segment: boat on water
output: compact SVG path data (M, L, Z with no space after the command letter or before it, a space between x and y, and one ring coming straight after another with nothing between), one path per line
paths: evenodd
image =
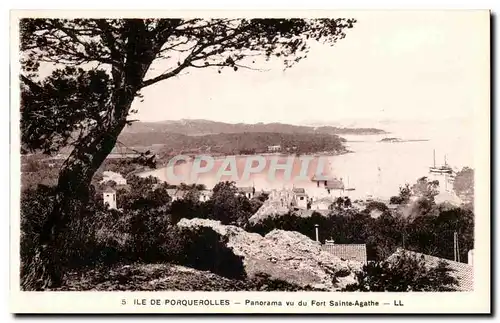
M446 154L444 157L444 164L439 166L436 165L435 154L435 149L433 152L433 166L429 167L429 171L430 173L439 174L451 174L453 173L453 169L448 165L446 159Z

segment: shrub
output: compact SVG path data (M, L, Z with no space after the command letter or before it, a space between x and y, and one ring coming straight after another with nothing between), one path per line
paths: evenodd
M148 262L155 262L168 260L170 256L166 250L168 249L166 245L170 242L169 231L170 224L168 215L162 211L152 210L136 210L131 213L130 226L131 244L130 242L131 254L137 260Z
M79 216L75 216L69 219L64 231L58 235L59 245L64 246L64 250L61 254L65 269L74 269L89 266L112 263L123 260L128 250L127 230L128 223L117 210L105 210L91 200L86 210ZM40 246L40 235L42 231L42 225L52 209L54 194L54 189L46 186L40 186L36 189L29 189L22 192L21 199L21 240L20 247L21 269L21 283L24 289L36 289L35 282L30 281L30 272L34 267L34 262L40 261L37 251Z
M243 279L247 277L243 267L242 257L234 255L231 249L226 247L227 237L222 237L211 228L201 227L195 231L178 229L178 240L182 245L179 249L183 251L177 255L176 263L202 270L208 270L221 276L233 279Z
M440 262L436 265L427 264L425 260L415 255L404 253L380 262L369 263L363 267L363 270L357 273L357 283L351 284L346 287L343 291L374 291L378 292L385 291L403 292L416 291L454 291L458 281L454 277L450 275L451 270L445 262Z
M404 201L402 197L398 196L392 196L389 203L392 204L403 204Z

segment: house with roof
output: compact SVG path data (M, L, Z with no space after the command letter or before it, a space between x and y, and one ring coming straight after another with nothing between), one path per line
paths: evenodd
M200 191L199 192L199 201L201 202L205 202L207 201L212 197L213 193L211 190L202 190Z
M367 259L366 244L336 244L331 240L326 240L325 244L321 245L322 250L332 254L336 257L340 258L342 260L351 261L355 261L360 263L364 265L367 264Z
M238 194L239 194L248 198L248 199L252 199L255 195L255 187L238 187Z
M103 192L103 201L104 205L109 205L107 206L111 209L117 209L116 194L116 190L111 187L107 187Z
M267 151L273 153L282 151L281 150L281 145L272 145L267 147Z
M338 197L343 195L345 188L345 186L342 180L342 179L335 178L331 176L321 175L314 175L311 179L311 181L315 182L317 188L323 188L327 191L327 195L337 196Z
M326 182L325 189L326 189L328 194L332 196L339 197L343 195L345 187L343 181L335 178L330 180Z
M296 207L300 208L307 209L308 200L308 196L306 193L304 188L293 188L292 192L294 193L295 205Z
M171 199L172 202L179 200L181 200L185 198L189 191L190 190L185 190L178 188L174 188L172 189L168 189L166 190ZM199 202L204 202L208 201L211 197L213 193L211 190L200 190L199 192L198 190L199 196Z
M168 189L166 190L168 195L172 198L171 199L172 202L183 199L187 193L187 191L179 189L180 188L175 188L171 189Z
M414 256L419 258L423 260L426 265L434 267L434 266L438 265L440 261L446 263L451 270L450 275L456 278L459 284L455 287L457 291L473 291L474 289L473 277L474 275L473 267L470 263L473 259L469 259L469 263L458 262L447 259L441 258L420 253L400 248L398 248L396 252L387 258L388 261L395 261L399 257L404 254Z
M311 203L311 210L329 210L331 205L335 202L335 199L333 197L329 196L324 196L326 197L321 197L313 200Z

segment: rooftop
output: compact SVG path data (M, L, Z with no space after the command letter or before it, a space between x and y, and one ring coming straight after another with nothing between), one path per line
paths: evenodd
M333 198L328 196L326 197L322 197L317 199L312 202L313 207L315 204L324 203L330 203L330 204L335 202Z
M316 175L315 173L311 179L311 181L328 181L336 179L332 177L333 176L323 175Z
M305 189L303 188L294 188L293 191L295 193L301 193L305 194Z
M365 264L367 263L366 246L365 244L343 244L327 243L322 245L322 249L328 252L341 259L346 260L356 261Z
M335 179L331 179L333 180L328 180L326 186L324 186L328 189L344 189L344 184L341 180Z

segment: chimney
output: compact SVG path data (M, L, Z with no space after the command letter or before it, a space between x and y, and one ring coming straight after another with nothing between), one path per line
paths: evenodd
M469 265L473 266L474 250L475 249L471 249L470 251L469 249L468 256L468 265Z
M318 224L315 224L315 231L316 237L316 241L319 242L319 234L318 230L319 226Z

